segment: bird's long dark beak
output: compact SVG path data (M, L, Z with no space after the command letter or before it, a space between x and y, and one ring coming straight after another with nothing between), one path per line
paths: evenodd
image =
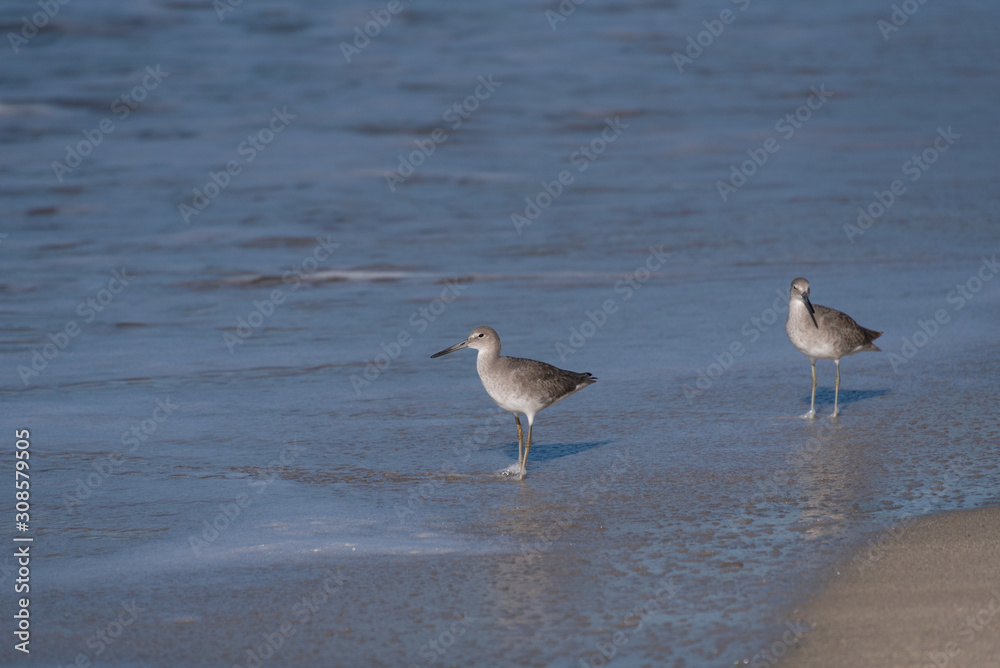
M818 324L815 317L814 312L815 314L814 308L811 303L809 299L808 294L803 294L802 298L808 310L816 328L818 329Z
M460 349L468 347L468 342L469 341L465 340L446 349L432 355L431 358L439 357L450 353Z

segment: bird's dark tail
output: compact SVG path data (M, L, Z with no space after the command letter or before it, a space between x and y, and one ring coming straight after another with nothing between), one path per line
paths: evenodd
M864 350L881 352L881 349L879 348L872 342L882 336L883 332L862 328L865 335L865 346Z

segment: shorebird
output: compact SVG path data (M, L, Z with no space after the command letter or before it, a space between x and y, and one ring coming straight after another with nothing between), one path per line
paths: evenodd
M837 369L835 388L835 405L831 418L838 415L840 375L839 364L840 358L864 351L881 351L872 342L883 334L860 326L849 315L821 305L813 305L809 298L810 286L806 278L793 279L790 290L789 311L786 323L786 331L793 345L811 360L812 372L811 410L801 417L808 419L815 417L815 397L817 384L815 363L817 359L834 359Z
M526 472L526 463L532 440L532 428L536 414L542 410L557 403L598 380L589 373L580 373L563 370L543 362L515 357L500 356L501 344L497 331L488 326L481 326L474 329L467 339L431 356L435 358L463 348L477 349L477 370L484 388L495 403L503 409L514 414L518 435L519 455L518 460L519 478L523 479ZM518 413L525 414L529 426L526 442Z

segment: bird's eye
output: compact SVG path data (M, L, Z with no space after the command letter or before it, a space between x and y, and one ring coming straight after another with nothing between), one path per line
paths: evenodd
M481 338L485 335L482 333L481 333L477 335L479 336L477 337Z

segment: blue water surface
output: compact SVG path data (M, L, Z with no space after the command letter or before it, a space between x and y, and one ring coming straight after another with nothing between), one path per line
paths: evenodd
M54 17L30 3L4 4L1 83L0 372L6 457L13 473L14 430L30 429L30 524L16 531L13 488L3 495L12 537L31 537L31 660L33 665L614 666L766 666L785 631L812 627L797 608L832 577L866 564L872 545L918 514L998 504L998 444L1000 187L996 111L1000 104L999 6L992 2L922 3L904 22L889 2L791 3L768 0L636 2L219 2L59 2ZM598 375L599 383L538 416L526 479L498 475L517 460L516 426L481 389L471 350L429 360L483 323L498 329L506 353ZM843 359L839 418L832 421L834 367L819 362L818 418L808 422L810 368L783 332L789 283L799 275L811 280L813 301L846 311L866 327L883 331L879 352ZM0 564L5 616L16 611L14 549ZM8 619L4 663L21 662Z

